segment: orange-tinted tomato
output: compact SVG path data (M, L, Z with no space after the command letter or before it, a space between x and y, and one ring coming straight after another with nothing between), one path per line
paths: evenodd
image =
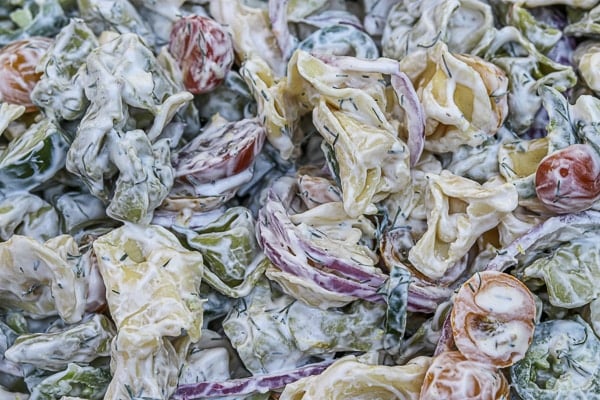
M494 271L484 271L474 275L462 285L455 297L451 317L452 328L456 347L467 359L484 363L501 368L509 366L523 358L532 340L535 327L536 306L533 296L527 287L515 277L505 273Z
M459 351L448 351L440 354L434 358L426 373L420 393L419 400L476 400L496 400L509 398L509 385L503 374L492 367L488 365L466 359Z
M600 155L588 144L574 144L546 156L540 163L536 172L535 181L537 197L548 209L558 214L582 211L591 207L600 197Z
M177 61L182 71L184 83L187 90L195 94L207 92L215 88L221 84L232 65L234 60L233 44L230 36L218 22L206 17L195 15L182 18L175 23L170 33L169 51Z
M26 39L15 41L0 49L0 101L13 104L22 105L26 107L28 111L34 111L36 108L29 95L39 80L42 74L35 71L40 60L51 44L53 40L43 37L31 37Z

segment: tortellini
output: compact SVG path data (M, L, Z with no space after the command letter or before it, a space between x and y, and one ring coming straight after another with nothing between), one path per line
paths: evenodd
M374 210L372 203L387 197L390 193L397 192L410 181L409 162L410 153L406 144L399 136L397 122L386 117L387 101L385 87L382 82L383 75L375 73L366 74L348 64L341 74L340 69L302 51L298 51L290 61L292 68L288 85L290 93L299 96L302 103L307 102L313 106L313 120L317 129L335 156L342 192L344 207L348 215L355 217L363 213L368 213Z
M12 140L5 148L0 150L0 195L19 189L23 191L34 189L54 176L65 164L67 144L63 138L57 126L45 119L32 125L18 137Z
M115 335L115 330L112 322L104 314L92 314L80 323L57 332L39 333L19 336L15 342L5 351L4 356L10 361L37 365L41 368L54 371L61 371L72 363L76 362L81 364L88 363L100 357L106 357L110 355L110 344Z
M59 217L57 211L50 204L39 197L28 193L12 194L0 200L0 239L7 240L15 234L31 237L40 241L44 241L56 236L59 234Z
M414 400L418 399L425 373L431 362L430 357L418 357L403 366L394 366L374 365L352 356L347 356L337 361L318 376L305 378L287 386L279 399L286 400L296 399L311 400L321 399L325 396L330 399L340 400L349 398L366 399L376 394L382 398L401 398Z
M578 70L587 86L594 91L600 91L600 76L597 72L600 61L600 45L594 41L588 41L579 45L576 50L574 55L574 59L577 64Z
M210 12L216 20L230 29L234 45L234 49L238 58L243 60L250 59L256 56L265 62L268 69L272 69L277 77L284 75L285 67L285 62L280 49L277 45L275 35L269 28L270 24L269 17L267 10L246 5L243 0L217 0L210 2Z
M432 280L439 279L470 250L480 236L498 225L503 217L513 211L517 206L518 198L516 190L512 184L496 182L492 180L482 184L452 174L447 171L443 171L439 176L429 175L427 191L427 230L414 246L409 250L408 259L413 267Z
M462 145L476 146L481 144L498 130L508 113L507 97L508 89L508 80L504 72L495 65L476 56L451 53L443 42L438 42L427 50L426 54L412 53L401 60L401 67L411 79L425 110L426 122L426 134L425 149L435 152L455 151Z
M14 234L9 240L0 244L0 249L3 278L0 284L0 297L2 301L2 308L15 308L23 311L31 317L40 319L51 316L59 316L67 322L74 323L82 319L86 308L88 295L90 288L91 266L89 262L81 265L76 264L79 251L76 244L70 236L57 236L44 243L28 237Z
M421 56L439 41L446 43L450 51L454 53L476 53L487 45L493 37L493 16L491 6L485 2L477 0L436 0L414 1L407 0L398 2L392 8L386 20L382 41L383 55L389 57L400 60L410 54L417 54Z
M199 340L201 333L203 300L199 296L203 270L202 254L185 249L173 234L161 227L133 225L129 224L114 230L96 240L93 244L98 260L100 272L105 282L108 306L117 329L117 335L111 346L111 367L113 378L107 390L107 396L111 398L127 397L129 392L160 398L167 397L175 390L179 370L183 364L190 343Z

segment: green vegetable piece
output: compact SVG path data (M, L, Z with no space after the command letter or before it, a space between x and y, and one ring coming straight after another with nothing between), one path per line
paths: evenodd
M33 364L38 368L54 371L60 371L67 367L69 363L77 363L82 364L89 363L99 357L105 357L110 355L110 343L117 332L109 318L101 314L94 314L85 321L56 332L21 335L5 353L5 357L12 362Z
M83 20L73 18L58 34L48 50L41 60L37 70L44 73L40 80L31 93L32 102L40 108L55 123L65 120L71 121L82 117L89 103L84 94L82 83L77 76L77 72L84 63L87 56L93 49L99 46L98 40Z
M247 369L253 373L267 373L285 369L293 369L308 362L312 356L322 356L343 351L368 351L381 349L384 331L385 306L381 304L357 301L345 308L324 310L313 307L282 293L263 279L256 286L250 295L240 300L223 322L223 328Z
M115 219L124 221L141 222L148 221L152 210L159 206L167 195L173 181L173 174L170 162L170 155L169 142L161 139L152 145L142 130L130 131L120 139L118 154L113 160L120 172L115 184L113 197L105 213Z
M400 351L401 342L406 328L408 297L408 290L411 274L405 267L397 265L393 265L391 269L389 277L385 287L386 291L387 308L386 315L386 333L384 339L384 349L391 354L396 354Z
M206 8L208 4L204 1L191 3L180 0L164 0L160 1L152 0L131 0L132 4L148 27L149 27L155 38L157 48L168 43L173 22L187 14L201 14L205 13L205 9L199 4L203 4Z
M234 285L242 282L246 274L246 269L258 255L259 249L255 232L255 221L248 209L241 207L234 207L227 210L223 215L213 222L201 228L191 230L175 229L186 234L187 244L202 253L206 266L212 270L221 280L227 284Z
M135 6L127 0L77 0L80 15L98 36L105 30L115 31L119 33L134 33L144 40L148 46L154 46L156 39L152 31L143 18L137 11Z
M595 96L587 95L583 95L578 97L574 105L570 106L572 124L575 130L575 134L579 142L590 144L596 151L600 153L600 126L598 126L597 122L600 117L600 100Z
M596 283L600 275L600 243L598 243L598 236L592 236L565 243L552 250L552 254L538 258L523 271L524 279L542 279L546 285L550 303L555 306L572 309L587 304L600 295L600 289Z
M209 120L217 113L222 117L231 122L251 117L256 106L256 104L248 87L241 76L235 71L229 71L222 85L208 93L197 95L197 100L199 116L205 120Z
M333 25L317 30L298 44L298 48L315 54L317 53L341 55L351 55L359 58L374 59L379 58L379 51L376 44L371 37L361 30L349 25Z
M224 318L229 313L233 306L235 299L225 295L215 290L204 282L203 282L200 288L200 297L204 299L203 308L203 323L205 327L211 322L215 320Z
M325 310L309 306L300 300L291 305L287 314L290 331L299 348L311 354L331 353L341 351L359 351L366 352L382 349L383 325L385 312L383 306L374 302L360 301L353 302L347 309Z
M0 385L0 397L1 397L6 400L25 400L29 399L29 395L24 393L14 392L8 390L4 387Z
M295 303L295 299L271 288L268 280L262 279L255 287L250 295L239 300L225 319L222 326L225 332L246 368L252 373L266 373L286 369L292 369L297 365L308 362L308 356L302 352L292 338L287 325L287 312L290 306Z
M495 37L487 48L482 53L485 59L489 60L504 70L510 79L508 101L510 110L506 124L518 134L522 134L530 128L542 103L538 90L541 86L549 86L561 92L573 87L577 81L577 77L572 67L555 62L542 53L516 28L512 26L506 26L496 32Z
M132 33L125 33L95 49L87 56L85 68L82 68L80 77L86 96L90 102L67 154L66 168L78 176L86 183L93 195L109 203L107 214L116 220L147 223L151 220L153 210L159 206L166 197L173 184L173 170L170 160L170 140L158 138L178 110L192 99L192 94L180 90L157 61L150 49L146 47L138 36Z
M598 5L585 13L580 13L578 18L564 28L564 32L566 35L570 35L578 37L585 37L600 38L600 5Z
M518 28L526 38L534 44L540 51L545 52L549 50L559 41L562 36L562 31L537 20L529 11L529 10L518 5L514 4L509 8L508 23Z
M403 339L398 353L392 356L396 364L402 365L414 358L416 356L430 355L435 352L440 341L445 321L452 307L452 302L448 301L440 304L431 317L420 313L408 313L406 327Z
M578 316L573 320L552 320L540 323L536 328L532 343L524 358L512 366L510 371L513 385L518 395L524 400L577 399L600 399L600 366L597 359L597 355L600 348L600 342L588 324Z
M90 366L80 366L71 362L65 370L50 376L44 379L33 388L29 400L49 400L60 399L64 396L79 397L91 400L99 400L103 399L109 382L111 378L108 368L97 368Z
M107 218L105 210L105 205L97 198L88 193L68 192L61 195L55 201L56 210L60 213L64 231L73 234L77 231L91 224L91 223L100 221Z
M16 190L28 191L47 181L64 166L67 146L57 127L46 119L31 126L20 136L12 140L5 149L0 150L0 193L7 193Z
M80 321L84 313L86 304L87 280L83 275L66 260L68 254L77 254L77 248L72 238L65 236L59 236L43 244L31 238L19 235L13 235L9 240L0 244L0 269L4 272L0 282L0 308L5 309L13 309L22 310L26 315L36 318L41 318L58 315L70 324Z
M55 35L67 22L67 18L59 0L26 0L22 1L8 1L2 3L9 3L0 5L0 48L13 41L33 36L45 36L49 37ZM5 19L8 15L9 19Z
M341 187L340 168L339 164L335 156L335 149L324 140L321 145L321 150L323 151L326 161L328 167L332 174L337 187Z
M575 135L570 108L571 107L565 97L560 92L553 88L548 86L540 86L538 92L543 102L543 105L547 112L549 117L549 121L546 127L548 140L548 154L567 147L579 141Z
M502 141L496 137L501 138L506 131L502 126L495 137L491 137L478 146L473 147L469 146L462 146L452 154L452 161L445 168L449 170L454 174L468 178L482 184L486 181L493 178L499 174L498 157L498 151Z
M58 215L54 207L39 197L35 195L27 193L20 193L16 194L11 194L0 200L0 240L7 240L14 234L24 235L35 239L39 241L44 241L56 236L60 233L58 221Z
M255 222L249 210L243 207L232 207L214 221L194 230L173 225L174 230L184 235L188 246L202 253L207 268L204 271L204 282L222 294L234 298L238 298L247 296L270 264L261 251L256 241Z
M6 314L5 319L6 324L19 335L29 333L29 330L25 316L19 312L11 311Z
M10 325L0 320L0 373L5 374L16 376L21 376L23 373L21 366L9 360L4 356L6 351L15 341L18 337L20 332L14 331Z
M10 19L21 29L25 28L32 22L33 18L31 11L28 9L22 8L24 9L18 9L10 14Z
M486 46L492 40L494 32L494 19L490 5L483 1L475 0L426 0L422 1L402 1L395 4L388 14L382 38L383 56L400 60L408 54L416 52L421 52L441 41L447 44L450 51L458 53L473 53Z

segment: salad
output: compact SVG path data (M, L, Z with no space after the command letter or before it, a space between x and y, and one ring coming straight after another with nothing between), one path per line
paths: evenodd
M341 399L600 399L600 3L596 0L163 0L7 0L0 3L0 399L254 399L304 400Z

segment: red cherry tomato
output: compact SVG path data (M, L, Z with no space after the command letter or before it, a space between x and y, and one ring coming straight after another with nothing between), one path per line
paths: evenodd
M39 80L42 74L35 71L40 60L52 43L51 39L43 37L31 37L26 39L16 41L11 43L0 49L0 101L25 106L28 112L36 110L35 105L31 102L30 94L33 89Z
M175 169L175 176L189 182L204 183L226 178L240 173L252 166L256 157L261 151L265 137L264 127L255 120L246 119L206 129L202 134L197 136L179 151L173 162Z
M233 64L234 59L233 44L230 36L218 22L206 17L194 15L182 18L175 23L170 33L169 51L177 61L182 71L184 83L187 90L195 94L208 92L220 85Z
M536 172L535 181L537 197L548 209L558 214L582 211L591 207L600 197L600 155L588 144L574 144L546 156L539 164Z

